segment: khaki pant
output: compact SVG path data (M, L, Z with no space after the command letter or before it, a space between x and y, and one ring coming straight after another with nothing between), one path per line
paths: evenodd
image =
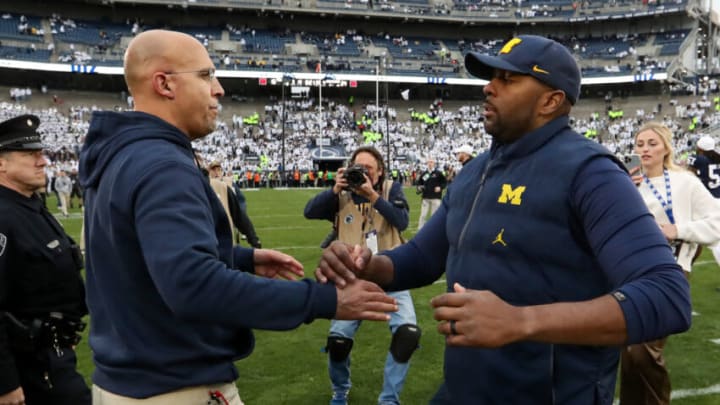
M419 231L424 225L426 221L428 214L428 212L431 217L437 210L441 204L442 199L422 199L421 206L421 211L418 226Z
M65 216L68 216L68 211L70 198L70 194L61 192L58 192L58 196L59 200L61 213Z
M670 404L671 383L663 355L666 338L658 340L629 346L622 351L621 356L620 405L666 405Z
M141 399L126 397L111 393L95 385L92 386L92 405L203 405L212 404L225 405L226 403L232 405L244 405L240 398L236 385L233 383L210 385L185 388L167 393ZM227 402L219 398L219 402L211 400L210 392L220 392Z

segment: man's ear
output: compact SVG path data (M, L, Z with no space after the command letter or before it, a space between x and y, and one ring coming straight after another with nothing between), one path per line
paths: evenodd
M157 72L153 75L152 82L153 90L158 94L166 98L171 99L175 98L173 87L173 83L169 80L169 76L162 72Z
M7 153L1 152L0 153L0 172L4 172L6 171L7 161Z
M566 97L565 93L561 90L550 90L545 92L544 92L541 98L540 112L544 115L550 115L554 114L565 105Z

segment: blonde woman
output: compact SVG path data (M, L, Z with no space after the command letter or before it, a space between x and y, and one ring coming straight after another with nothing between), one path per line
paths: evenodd
M635 137L635 151L641 158L641 166L632 171L633 179L650 211L673 249L678 263L688 276L691 271L693 261L700 245L712 244L720 240L720 200L715 199L694 174L676 165L673 161L672 133L669 128L659 122L648 122L640 128ZM623 352L621 358L621 380L620 401L622 405L653 404L669 404L671 387L663 356L663 351L666 339L628 346Z

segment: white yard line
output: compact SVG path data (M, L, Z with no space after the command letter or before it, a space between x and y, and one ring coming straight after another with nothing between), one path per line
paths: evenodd
M685 389L673 390L671 393L671 399L675 400L685 398L695 397L720 393L720 384L716 384L705 388L691 389ZM615 399L612 405L619 405L619 400Z
M687 389L673 390L671 394L671 399L676 399L700 396L712 394L716 394L720 393L720 384L716 384L709 387L704 388L692 389Z
M308 225L309 226L279 226L259 227L254 228L257 230L289 230L312 229L317 229L315 228L317 227ZM318 245L322 242L322 238L318 241ZM327 230L329 234L329 232L331 228L328 226ZM332 225L329 223L328 221L328 225Z
M53 216L59 220L76 220L84 218L82 213L71 213L66 217L60 213L53 214Z
M253 220L259 218L278 218L282 217L297 218L301 217L303 215L293 214L276 214L270 213L272 214L254 214L251 216L251 220ZM331 224L331 221L327 221L328 224Z

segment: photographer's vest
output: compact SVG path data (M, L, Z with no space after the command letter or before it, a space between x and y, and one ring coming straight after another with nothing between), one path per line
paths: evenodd
M338 195L339 205L337 220L338 240L353 245L358 244L365 247L366 235L374 230L377 231L378 251L388 250L405 242L397 228L388 223L382 215L373 207L371 202L367 201L360 204L354 203L351 191L343 191ZM383 184L381 197L387 201L393 180L385 180Z
M224 182L216 178L211 178L210 183L211 187L218 197L224 209L228 219L230 225L231 233L235 228L234 223L232 217L230 213L228 202L228 185Z

